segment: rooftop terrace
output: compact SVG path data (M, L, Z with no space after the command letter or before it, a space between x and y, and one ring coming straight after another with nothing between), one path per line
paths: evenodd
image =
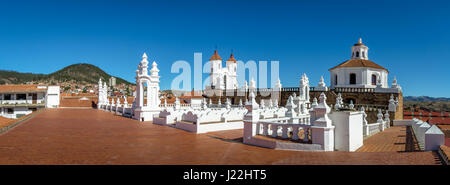
M116 116L111 113L94 109L47 109L8 131L0 135L0 164L404 164L440 164L436 152L402 152L402 146L391 148L372 150L368 152L306 152L275 150L242 144L242 130L235 130L201 134L195 134L165 126L154 125L149 122L141 122L120 116ZM393 127L372 137L382 137L382 134L392 134L385 144L390 145L401 140L392 139L397 134L404 134L405 129ZM370 148L374 144L366 146ZM368 144L372 143L367 139Z

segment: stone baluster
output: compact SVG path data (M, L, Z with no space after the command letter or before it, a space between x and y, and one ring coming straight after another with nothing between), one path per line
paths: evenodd
M263 123L263 130L262 135L266 136L269 135L268 132L268 123Z
M389 128L390 126L390 117L389 119L390 116L387 110L386 111L384 115L384 120L386 123L386 128Z
M272 136L273 137L277 137L278 135L278 131L277 133L278 129L278 125L276 124L271 124Z
M308 134L309 136L309 132L308 128L303 128L304 132L304 135L303 142L308 142L309 141Z
M284 138L288 138L288 133L287 135L288 131L288 125L283 124L282 127L282 136L280 137Z
M381 109L378 109L377 119L377 123L381 124L380 125L380 131L383 131L385 127L383 119L383 115Z
M299 139L298 135L299 127L298 125L294 125L293 127L292 125L292 130L293 128L292 133L293 131L292 139L294 140L298 140Z

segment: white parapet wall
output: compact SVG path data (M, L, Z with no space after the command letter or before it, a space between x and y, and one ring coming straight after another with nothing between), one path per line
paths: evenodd
M443 132L435 125L434 125L425 132L424 141L424 150L429 151L435 151L439 150L440 145L444 145L445 140L445 136Z
M335 134L334 132L335 140L335 150L342 151L355 151L363 145L363 112L359 111L337 111L333 112L329 115L332 122L335 127Z
M60 101L60 86L49 86L47 87L46 98L46 108L55 108L59 107Z
M177 122L176 123L176 128L199 134L202 133L206 133L211 132L228 130L241 129L243 128L243 122L241 121L230 122L222 123L212 123L196 124L188 122L179 121Z
M393 125L396 126L411 126L412 122L413 123L415 122L412 120L393 120Z
M430 125L426 122L424 122L415 118L411 120L393 120L394 126L411 126L417 141L421 149L427 151L432 151L439 150L439 145L444 145L445 141L445 134L435 125Z

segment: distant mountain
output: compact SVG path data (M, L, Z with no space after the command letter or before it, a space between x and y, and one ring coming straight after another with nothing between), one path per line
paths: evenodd
M43 74L26 73L22 73L13 71L0 70L0 84L22 84L27 82L38 81L39 81L45 78L47 76Z
M93 65L84 63L79 64L74 64L66 67L53 73L49 74L20 73L20 72L0 70L0 84L21 84L29 82L53 84L64 82L70 82L80 84L97 84L100 77L104 81L108 82L108 78L113 77L102 70L98 67ZM116 84L124 84L128 85L132 83L116 76Z
M434 98L436 97L422 96L405 96L404 99L404 101L416 101L433 102L450 102L450 98L440 97Z

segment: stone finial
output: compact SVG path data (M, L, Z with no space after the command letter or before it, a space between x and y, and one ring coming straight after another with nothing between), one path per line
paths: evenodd
M229 109L231 108L231 103L229 98L227 98L226 101L226 108Z
M152 64L152 69L150 70L151 74L151 76L158 76L159 69L157 68L157 64L154 60Z
M382 123L383 121L383 115L381 109L378 109L377 119L378 117L377 121L378 123Z
M278 107L278 99L274 99L274 105L277 109Z
M395 101L392 93L390 96L388 107L388 111L395 112L396 110L397 104L396 106Z
M361 109L360 109L363 113L363 125L367 125L368 123L366 117L367 119L367 113L366 115L364 106L361 106Z
M318 84L319 87L325 87L326 85L324 81L324 79L322 75Z
M328 117L328 113L329 113L331 109L330 108L326 103L326 95L323 93L321 93L319 97L319 101L318 105L312 110L315 112L316 121L314 122L314 126L329 127L333 126L331 121Z
M352 100L350 100L349 109L354 109L354 105Z
M315 96L311 105L311 109L312 107L314 109L318 104L317 99Z
M377 84L376 85L377 87L381 87L382 85L381 81L381 77L379 75L377 79Z
M206 98L203 98L202 103L202 107L205 111L208 107L207 104L207 102Z
M290 95L287 101L286 106L287 110L286 115L286 117L295 117L296 115L296 114L295 110L294 110L296 106L293 100L294 99L292 95Z
M222 103L221 104L221 99L219 97L218 102L219 107Z
M384 115L384 120L388 123L390 123L390 116L387 110Z
M358 41L358 44L362 44L362 38L360 37Z
M265 107L264 99L261 99L260 104L260 108L264 109Z
M278 78L274 86L273 90L276 91L281 91L282 85L280 79L281 78Z
M318 87L314 90L319 91L328 91L328 88L325 83L324 80L323 76L322 75L318 84Z
M322 106L326 108L327 108L327 114L330 110L329 109L329 107L326 103L326 99L327 99L326 95L323 93L321 93L319 99L319 104L317 105Z
M114 105L115 103L114 98L111 98L111 105Z
M147 58L148 58L145 52L144 53L142 57L141 63L140 64L142 68L146 68L148 64L148 62Z
M176 98L174 104L174 109L177 110L181 108L181 104L179 99L176 95L175 98Z
M250 111L252 111L259 108L259 106L256 101L255 96L253 92L250 92L249 97L249 101L247 101L245 107Z
M242 86L244 90L247 90L249 88L248 85L247 81L245 79L244 84L243 86Z
M338 95L336 99L336 102L334 108L335 106L335 110L340 110L338 109L342 108L343 104L342 96L341 93L338 93Z
M239 105L239 106L243 106L242 98L241 100L240 98Z
M252 77L249 84L249 88L255 89L256 87L256 83L254 79Z
M209 101L209 105L212 105L212 101L210 97Z

